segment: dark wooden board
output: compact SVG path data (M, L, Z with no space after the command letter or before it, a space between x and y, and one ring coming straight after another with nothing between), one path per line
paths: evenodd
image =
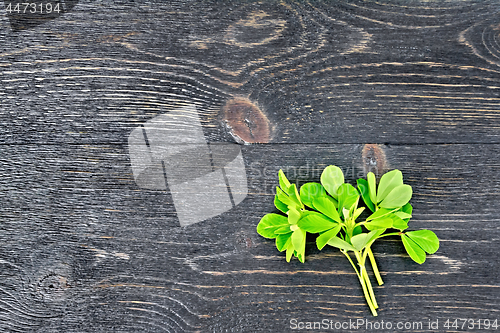
M497 65L500 54L496 45L497 1L451 1L443 5L414 2L408 7L373 2L343 1L335 5L328 2L255 3L173 2L169 5L158 3L144 5L115 2L96 4L81 2L73 11L34 29L12 32L4 19L1 34L0 56L2 91L2 121L7 125L0 143L120 143L132 128L155 115L166 112L177 105L188 102L196 103L212 141L224 139L217 121L221 106L233 96L247 96L260 105L274 127L273 142L292 143L469 143L473 142L498 143L499 70ZM20 117L19 108L26 110Z
M280 167L300 183L318 179L320 170L327 164L337 164L343 168L350 183L363 169L360 160L362 145L264 145L244 146L242 151L247 169L249 195L239 206L222 215L188 227L179 227L170 197L163 191L138 190L127 167L128 154L124 147L104 146L100 147L27 145L4 147L1 184L3 213L2 234L3 259L2 282L4 324L25 329L30 325L37 325L37 331L63 330L68 331L218 331L288 331L290 319L308 320L369 318L360 289L347 261L331 248L319 254L312 241L307 244L307 263L287 263L272 242L259 237L254 228L262 215L273 210L272 189L276 184L275 174ZM393 239L381 242L375 249L386 284L375 289L381 306L379 320L392 321L403 320L424 321L457 317L496 318L499 312L497 261L499 227L495 201L499 200L498 159L500 145L426 145L385 147L386 156L392 167L401 169L415 190L413 229L432 228L442 240L441 250L420 267L405 256L401 243ZM64 168L65 163L78 169Z
M500 319L499 242L500 145L499 116L500 67L498 1L343 1L180 1L136 3L79 1L73 9L57 18L25 30L13 31L6 16L0 16L0 187L0 332L291 332L290 319L304 320L422 322L424 326L411 332L462 331L444 328L445 319ZM410 261L398 239L386 239L374 248L386 284L374 288L381 307L378 318L371 317L350 264L332 248L318 253L311 238L306 246L307 263L286 262L272 242L257 235L255 228L262 215L275 211L272 201L277 172L281 167L294 182L318 181L321 170L332 163L342 167L350 183L367 172L366 147L377 147L387 158L376 161L385 169L400 168L414 189L412 229L432 228L442 240L440 250L420 266ZM248 197L232 210L191 226L181 227L169 191L140 189L133 178L127 140L132 130L149 120L184 105L196 105L207 141L233 142L238 133L224 125L224 106L230 99L245 97L266 115L272 135L255 139L259 144L241 145L248 183ZM427 322L439 320L439 329L430 329ZM350 332L372 331L363 326ZM184 166L187 174L196 166Z

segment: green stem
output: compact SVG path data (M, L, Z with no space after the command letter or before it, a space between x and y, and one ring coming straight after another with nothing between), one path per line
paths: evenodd
M398 236L402 234L404 232L394 232L392 233L384 234L377 237L377 239L388 236Z
M373 316L377 316L378 315L376 311L378 307L372 287L368 276L366 270L363 259L359 252L354 252L359 264L360 268L360 272L356 271L366 299ZM354 263L350 260L352 264L354 268ZM348 256L347 253L344 254Z
M347 251L343 250L340 251L347 257L347 258L351 264L359 278L359 274L360 275L358 270L356 266L348 254Z
M378 307L376 300L371 283L371 282L367 273L365 265L366 261L366 257L368 252L368 249L371 244L366 247L364 252L360 252L360 256L356 258L358 258L358 262L361 267L361 271L364 277L369 292L372 299L373 304L375 308L379 308Z
M365 298L371 311L373 316L377 316L376 308L373 303L372 300L371 296L368 290L367 289L367 284L365 283L364 274L360 275L358 275L359 280L363 290Z
M362 267L361 270L364 277L365 282L367 286L368 291L370 295L374 308L376 309L378 308L378 304L377 304L374 292L372 287L371 282L368 275L365 267Z
M375 258L372 251L370 247L367 247L365 251L367 251L373 271L379 285L383 285L384 283L381 276L376 263Z

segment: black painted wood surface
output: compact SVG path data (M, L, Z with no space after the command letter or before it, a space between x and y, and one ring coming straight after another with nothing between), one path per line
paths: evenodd
M0 332L292 332L291 320L344 322L363 319L375 322L423 322L423 327L404 330L414 332L468 331L460 328L444 329L446 319L500 320L499 248L500 134L500 1L376 1L344 0L336 1L150 1L145 3L122 1L81 1L58 17L23 29L11 24L4 9L0 17L0 277ZM414 189L412 229L433 228L441 239L441 249L421 266L411 261L397 239L385 239L373 247L386 284L374 288L380 305L379 317L371 317L350 264L333 248L318 252L312 239L306 246L306 263L286 262L272 242L257 235L255 228L262 215L275 211L272 198L280 167L294 182L318 181L321 170L332 163L341 167L351 183L369 169L400 169ZM133 129L155 117L187 104L197 106L205 137L211 142L255 141L241 146L248 182L248 197L227 213L190 226L180 228L170 193L139 188L133 178L126 140ZM270 131L250 132L243 126L227 126L226 102L240 98L247 100L260 113L249 120L249 130L268 121ZM376 331L364 326L336 331ZM429 328L428 322L438 320L439 329Z

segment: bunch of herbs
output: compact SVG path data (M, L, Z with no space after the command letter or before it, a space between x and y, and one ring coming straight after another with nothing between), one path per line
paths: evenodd
M412 206L409 202L412 196L412 187L404 183L401 171L395 170L385 173L377 184L375 175L369 172L366 179L357 179L357 187L345 182L343 173L339 167L330 164L321 174L320 183L312 182L301 185L300 190L287 179L282 170L278 172L279 182L274 200L275 207L284 214L266 214L257 225L257 232L265 238L275 239L277 250L286 252L286 258L288 262L295 256L302 264L305 260L306 233L316 234L316 245L320 251L327 245L339 249L351 264L358 278L371 313L376 317L378 306L375 295L366 267L369 261L379 286L383 284L371 247L380 238L390 236L400 236L408 255L416 262L422 264L426 258L426 254L434 254L439 249L439 241L435 233L429 230L406 231L412 215ZM370 214L364 219L358 221L360 216L367 208Z

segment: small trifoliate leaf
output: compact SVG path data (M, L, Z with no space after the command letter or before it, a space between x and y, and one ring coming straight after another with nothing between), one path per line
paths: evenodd
M341 227L342 226L338 225L334 228L326 231L318 236L316 240L316 243L319 250L322 250L325 245L326 245L328 241L337 235L341 228Z
M340 185L344 183L344 176L341 169L339 167L332 165L325 167L320 178L321 183L328 193L337 200L338 195L337 194L337 190Z
M300 189L300 198L303 204L307 205L308 207L313 208L313 199L316 198L323 197L327 197L327 195L326 191L322 185L318 183L307 183L303 185L302 185Z
M282 215L274 214L266 214L259 223L257 227L257 232L262 236L266 238L270 238L272 239L277 237L275 230L288 225L288 219Z
M313 199L313 207L317 210L335 221L339 222L337 223L342 223L342 221L333 202L328 197L318 197Z
M426 252L432 254L436 252L439 248L439 239L433 231L429 230L420 230L416 231L410 231L405 234Z
M405 234L401 234L401 238L404 246L407 252L412 259L419 264L421 264L425 262L426 258L426 254L424 250L411 239L407 236Z
M378 187L376 198L376 203L380 202L396 187L403 184L403 177L402 172L396 169L386 173L381 177Z
M311 233L319 233L335 227L338 225L338 224L324 215L316 212L310 212L305 215L299 220L297 225L301 229Z
M383 208L398 208L406 205L412 196L412 189L410 185L399 185L394 188L382 201L379 205Z

